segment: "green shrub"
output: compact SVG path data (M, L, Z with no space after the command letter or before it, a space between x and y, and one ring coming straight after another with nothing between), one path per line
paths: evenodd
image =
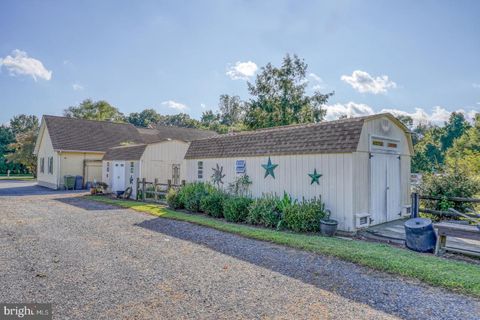
M296 232L314 232L319 230L320 220L324 218L326 214L325 211L325 206L321 199L318 199L315 198L310 200L303 200L302 202L296 203L286 209L285 216L284 218L286 227Z
M252 203L252 199L247 197L237 196L232 196L225 199L224 204L224 216L227 221L232 222L243 222L246 220L248 213L248 206Z
M250 205L248 209L248 214L246 218L246 222L257 225L263 225L267 227L271 227L276 228L279 224L282 219L282 212L279 210L278 205L279 199L272 196L265 196L267 197L257 199L253 201Z
M202 182L196 182L187 184L180 189L179 194L180 200L183 204L185 208L190 211L197 212L201 211L200 203L203 197L207 196L210 192L214 190L213 186Z
M170 188L167 193L166 198L167 204L173 209L180 209L184 207L184 205L180 198L179 193L178 191L172 188Z
M471 177L464 171L456 170L458 171L448 171L442 174L423 174L422 181L418 188L420 195L438 196L443 198L440 200L421 200L421 206L427 209L446 211L450 208L452 208L464 213L468 209L474 209L473 203L463 202L455 202L445 199L448 197L457 197L474 198L480 191L480 183ZM452 219L452 217L445 215L430 215L422 213L421 216L426 216L435 221L446 219Z
M200 203L201 210L207 214L216 218L223 218L224 214L224 202L226 198L226 195L219 191L211 193L204 197L202 199Z

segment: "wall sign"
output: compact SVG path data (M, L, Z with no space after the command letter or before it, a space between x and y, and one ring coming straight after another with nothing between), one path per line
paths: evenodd
M244 174L246 171L246 160L236 160L236 164L235 166L237 175L238 174Z

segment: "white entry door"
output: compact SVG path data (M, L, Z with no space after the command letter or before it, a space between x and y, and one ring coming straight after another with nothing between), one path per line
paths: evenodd
M113 175L112 190L113 192L118 191L124 191L125 189L125 162L123 161L114 161L113 164Z
M397 155L392 154L372 153L370 161L371 181L371 213L371 225L378 224L397 219L400 217L399 213L401 212L400 203L401 196L400 179L400 161Z

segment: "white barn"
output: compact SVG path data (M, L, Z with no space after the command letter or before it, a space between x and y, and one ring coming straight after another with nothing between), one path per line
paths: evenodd
M155 129L136 128L145 143L118 146L108 149L102 159L102 181L108 184L108 190L113 192L126 190L127 187L132 187L132 197L136 197L136 192L135 187L137 178L152 182L156 179L160 183L167 183L169 179L174 184L179 185L182 180L186 180L186 161L184 158L191 140L213 136L217 134L211 131L195 129L175 127L171 126L160 126Z
M251 196L257 197L270 193L281 196L285 191L296 199L307 199L320 196L332 213L332 218L339 221L338 230L353 232L360 228L397 219L409 212L410 202L410 162L413 151L410 131L404 124L390 114L377 114L377 115L311 124L286 126L217 136L192 142L186 154L187 182L200 181L211 181L211 176L218 167L224 176L221 185L225 187L239 176L247 174L253 183L250 187Z

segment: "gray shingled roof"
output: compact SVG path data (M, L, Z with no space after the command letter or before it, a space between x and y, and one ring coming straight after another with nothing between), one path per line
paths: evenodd
M145 144L163 141L170 139L174 139L189 142L196 139L200 139L210 137L217 134L212 131L203 130L188 128L183 128L171 126L160 126L154 129L137 128L131 124L125 123L116 123L104 121L97 121L47 115L43 117L55 150L84 151L104 152L110 148L122 145L126 143Z
M188 142L195 140L207 138L218 135L213 131L197 129L193 128L188 128L172 126L160 126L160 125L155 128L151 129L142 128L138 128L139 132L146 143L150 143L162 141L170 139L174 140L178 140Z
M108 149L103 158L103 160L139 160L143 154L147 144L135 144L137 145L132 145L115 147Z
M187 159L212 158L219 158L245 156L300 154L331 153L346 153L356 151L360 137L364 121L367 117L358 117L347 119L310 124L284 126L216 136L212 138L193 141L190 145L185 157Z
M54 150L91 151L105 152L109 148L120 145L125 142L138 143L143 143L142 138L137 129L131 124L107 122L105 121L97 121L55 116L43 116L52 142Z

